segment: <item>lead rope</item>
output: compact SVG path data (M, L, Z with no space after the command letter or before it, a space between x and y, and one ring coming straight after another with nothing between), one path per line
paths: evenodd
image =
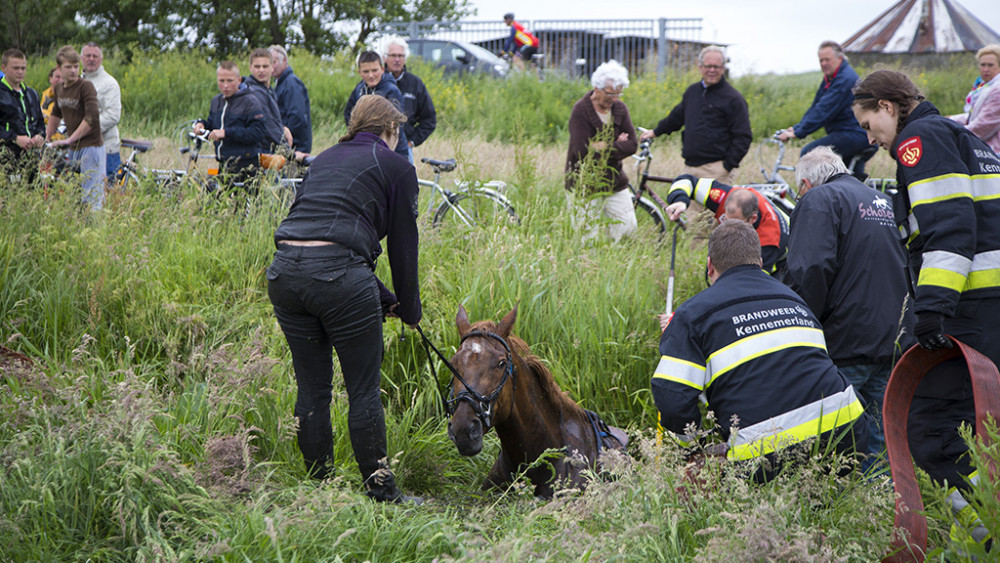
M458 379L464 383L459 373L436 347L432 343L422 330L418 323L415 328L421 337L423 346L425 350L432 373L434 385L438 392L444 412L448 413L448 403L441 389L431 353L432 349L441 360Z
M917 386L930 370L944 361L962 356L968 366L973 390L976 419L976 438L986 445L991 443L984 424L989 417L1000 422L1000 374L992 361L972 348L949 336L955 347L927 351L915 345L905 353L893 370L886 387L883 416L886 444L896 497L894 527L898 530L893 534L892 551L882 559L882 563L919 563L924 561L927 541L927 523L912 461L907 436L907 419L912 399ZM990 481L995 481L998 474L997 463L991 460L987 469ZM899 529L907 531L905 535L899 533Z

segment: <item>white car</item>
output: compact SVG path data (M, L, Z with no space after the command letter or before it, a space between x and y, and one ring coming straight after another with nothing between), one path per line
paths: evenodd
M444 68L446 74L480 73L502 78L509 73L509 63L483 48L467 42L446 40L428 39L409 39L408 43L411 55L415 55Z

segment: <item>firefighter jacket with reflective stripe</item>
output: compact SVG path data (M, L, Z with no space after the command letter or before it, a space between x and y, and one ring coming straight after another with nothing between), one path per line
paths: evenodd
M890 153L898 163L897 175L902 201L900 206L907 214L905 224L912 269L917 275L915 309L917 313L931 311L953 317L961 296L989 298L1000 296L1000 158L982 141L967 129L940 115L930 102L922 102L911 112Z
M729 459L751 459L847 425L862 415L863 408L854 391L827 355L821 324L792 290L751 264L729 268L714 284L679 307L660 339L661 359L650 384L663 428L682 434L689 423L700 424L699 395L703 391L729 445Z
M822 324L829 354L839 366L892 362L896 351L895 342L899 334L901 349L906 350L911 342L913 321L912 304L908 300L908 283L906 271L906 256L894 218L891 200L888 196L869 187L849 174L836 175L802 195L791 216L787 270L784 281L799 294ZM909 304L904 315L904 302Z
M697 178L691 175L684 174L677 177L668 192L667 202L671 204L681 201L688 205L693 200L715 213L715 217L718 221L725 212L725 201L732 189L737 188L750 190L758 197L758 218L753 225L760 239L764 271L773 275L783 270L783 264L788 250L789 222L788 217L759 192L748 187L726 185L709 178Z

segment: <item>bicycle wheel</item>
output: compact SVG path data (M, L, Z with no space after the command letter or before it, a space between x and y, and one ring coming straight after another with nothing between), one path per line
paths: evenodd
M470 190L453 193L448 192L448 201L441 203L435 212L433 219L433 226L439 226L450 223L468 227L480 226L493 222L520 223L519 218L513 206L505 196L494 190L487 188L475 188Z
M637 231L642 232L654 232L662 237L666 232L666 221L658 205L644 197L640 197L636 203L636 217L638 225Z
M135 166L132 164L123 164L116 173L115 182L122 192L125 192L130 185L135 186L139 186L139 178L135 170Z

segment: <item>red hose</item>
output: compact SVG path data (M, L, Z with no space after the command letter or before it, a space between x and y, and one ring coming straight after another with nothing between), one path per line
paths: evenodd
M882 563L919 563L924 561L927 541L927 524L920 492L917 483L907 438L907 418L914 393L919 383L932 368L947 360L962 356L969 368L974 396L977 439L988 445L989 438L984 425L988 416L1000 422L1000 374L991 360L970 347L949 336L955 347L949 349L927 350L914 346L904 354L894 369L887 384L883 409L883 418L888 455L896 496L896 511L891 553L882 559ZM995 481L997 474L997 464L991 460L988 469L988 478Z

